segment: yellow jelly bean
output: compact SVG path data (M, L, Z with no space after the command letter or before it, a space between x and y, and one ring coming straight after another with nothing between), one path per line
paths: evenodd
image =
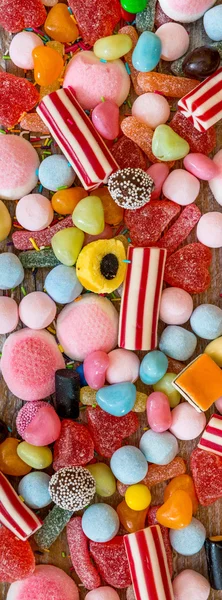
M166 373L157 383L153 385L154 392L155 391L157 391L162 392L168 396L170 407L173 408L179 404L180 400L180 395L178 391L174 389L172 385L172 381L176 378L176 374L172 373Z
M132 46L132 41L128 34L118 34L117 35L113 35L102 38L96 41L93 49L96 56L101 59L109 61L117 59L123 56L131 50Z
M11 226L11 218L8 210L2 200L0 200L0 242L6 239L10 232Z
M96 493L103 497L108 497L113 495L116 491L116 481L114 476L109 466L104 463L95 463L87 466L87 468L93 476L96 482Z
M74 225L83 231L87 233L92 235L96 235L101 234L103 230L105 225L104 220L104 211L102 203L100 198L96 196L88 196L79 201L73 212L72 218Z
M53 458L50 448L43 446L34 446L26 442L21 442L17 448L17 453L20 458L28 465L35 469L39 470L47 468L52 462Z
M219 367L222 368L222 335L209 343L206 347L204 352L208 355L209 355L212 360L214 360Z
M126 491L125 498L126 504L133 510L138 511L146 509L150 504L151 500L151 495L150 491L145 484L136 484L128 487Z
M84 241L84 234L81 230L76 227L71 227L58 231L52 238L51 243L53 251L57 259L63 264L67 266L73 266L76 262Z

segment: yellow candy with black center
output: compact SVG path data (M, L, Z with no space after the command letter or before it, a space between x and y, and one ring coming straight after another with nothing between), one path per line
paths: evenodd
M98 240L87 245L82 249L78 257L76 265L76 270L77 276L81 284L88 290L99 294L102 293L110 293L119 287L125 278L126 268L126 255L124 246L122 242L114 238L109 240Z

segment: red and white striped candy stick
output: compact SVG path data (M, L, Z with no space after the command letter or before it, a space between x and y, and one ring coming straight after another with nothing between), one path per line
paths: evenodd
M119 347L131 350L139 350L148 351L156 348L157 344L157 332L160 302L162 290L163 279L167 250L160 248L146 248L129 246L127 258L129 262L123 289L121 304L119 324L119 339L118 343Z
M213 414L210 419L206 427L198 444L198 448L205 450L211 453L218 454L216 455L222 456L222 416L217 414Z
M178 103L178 108L184 115L194 126L198 130L203 132L208 129L216 123L222 118L222 67L221 67L197 86L190 92L183 97Z
M49 94L44 97L36 109L42 119L49 129L52 135L77 174L83 185L86 190L91 190L96 188L102 183L106 183L108 178L111 174L119 169L118 165L102 139L94 127L91 121L82 108L76 99L74 90L69 87L64 89L60 89Z
M24 541L37 531L42 526L42 522L21 500L5 476L0 471L0 522L11 531L20 539Z
M143 530L124 536L124 541L130 569L135 596L136 600L174 600L173 592L166 554L161 531L159 525L153 525Z

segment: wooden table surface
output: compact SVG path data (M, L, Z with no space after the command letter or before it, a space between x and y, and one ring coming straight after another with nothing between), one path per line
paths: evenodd
M51 564L61 568L73 577L79 586L81 600L85 598L86 592L76 576L70 572L71 562L68 557L69 553L66 540L65 530L60 537L51 547L50 551L40 556L36 555L36 563ZM212 303L222 307L222 303L220 298L221 286L222 254L221 250L214 250L211 271L212 281L210 289L203 294L194 296L194 306L204 303ZM16 415L23 403L10 393L0 374L0 416L12 430L12 435L16 436L15 420ZM222 509L221 500L207 508L201 506L195 516L204 524L208 535L217 535L222 534ZM184 557L174 552L174 576L182 570L188 568L193 569L207 576L205 553L203 549L199 554L189 557ZM221 211L221 207L214 200L207 183L201 183L201 189L200 194L196 202L203 214L209 211ZM190 49L197 47L209 42L202 25L202 19L187 26L190 36ZM25 277L23 284L27 292L42 290L47 271L46 269L39 269L35 278L30 270L26 270ZM189 462L190 452L197 446L197 439L190 442L179 442L179 455ZM152 504L162 503L165 483L152 488ZM4 61L2 58L1 67L11 73L23 76L24 72L14 66L10 60ZM142 433L143 427L147 425L145 413L139 416L141 425L140 430L131 438L131 442L137 446ZM12 36L2 30L1 36L2 57L7 50ZM117 493L104 501L115 507L122 499ZM222 137L222 122L217 127L217 147L216 151L220 149ZM0 600L6 600L8 584L0 584ZM211 591L210 600L222 600L222 591ZM18 286L12 294L18 304L22 296L22 290ZM13 246L7 244L8 240L0 244L0 251L14 251ZM197 355L206 347L207 341L199 339L196 354ZM137 382L137 389L149 393L149 387ZM6 202L11 214L14 214L15 202ZM195 232L190 235L187 242L197 241ZM169 66L162 62L161 68L162 72L169 71ZM126 592L118 590L121 600L126 600ZM0 352L6 336L0 336ZM94 500L98 503L103 500L100 496ZM163 324L160 324L160 332L163 328ZM65 551L66 557L61 556ZM215 4L222 4L221 0ZM32 548L36 549L34 543ZM41 514L46 514L47 510Z

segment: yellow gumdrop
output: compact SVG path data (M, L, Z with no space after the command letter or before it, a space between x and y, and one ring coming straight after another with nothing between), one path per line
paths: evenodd
M10 232L11 228L11 218L9 212L7 208L2 200L0 200L0 242L1 242L6 239Z
M96 493L103 497L109 497L113 495L116 491L116 481L114 476L109 466L104 463L95 463L86 467L90 472L94 478L96 482Z
M214 360L219 367L222 368L222 335L209 343L206 347L204 352L213 360Z
M71 227L58 231L52 238L51 243L53 251L57 259L63 264L67 266L73 266L76 262L78 256L83 244L84 240L84 233L77 228Z
M88 196L79 201L73 212L72 218L74 225L84 232L92 235L96 235L101 234L103 230L105 225L104 220L104 211L102 203L100 198L96 196Z
M132 41L128 34L118 34L117 35L113 35L101 38L95 42L93 50L96 56L101 59L109 61L117 59L125 55L131 50L132 46Z
M180 395L178 391L173 387L172 382L175 378L177 374L171 373L166 373L157 383L153 385L154 392L155 391L157 391L162 392L167 395L169 400L170 406L172 408L176 407L179 404L180 400Z
M92 406L93 404L97 404L96 397L96 390L94 390L88 386L83 386L80 390L80 402L84 405Z
M39 470L47 468L51 464L53 459L51 449L45 446L34 446L26 442L21 442L17 448L17 453L20 458L28 465L35 469Z
M125 498L126 504L133 510L138 511L146 509L150 504L151 500L151 495L150 491L146 485L138 483L139 484L130 485L126 491Z

